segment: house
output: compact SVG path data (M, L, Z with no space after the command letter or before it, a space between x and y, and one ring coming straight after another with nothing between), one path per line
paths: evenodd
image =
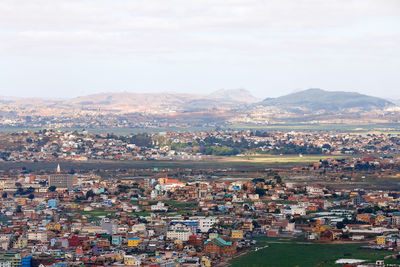
M334 240L334 235L332 231L330 230L326 230L320 233L320 241L330 241Z
M215 255L230 256L234 255L236 252L236 243L226 241L220 237L217 237L217 238L210 240L205 241L204 244L204 252L207 254Z
M377 245L385 245L386 243L386 236L378 236L377 235L376 240Z
M140 266L141 264L141 260L138 258L131 255L125 255L124 258L124 265L127 266Z
M234 239L243 239L243 231L241 230L232 230L231 234L231 238Z
M113 234L112 239L111 241L112 245L116 245L117 246L122 244L122 236L120 235L114 235Z
M142 239L138 237L130 237L132 238L128 238L128 247L137 247L139 244L140 243L142 242Z

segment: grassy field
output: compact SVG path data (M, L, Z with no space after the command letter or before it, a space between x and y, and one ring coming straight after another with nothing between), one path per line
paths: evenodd
M301 131L337 131L341 132L364 133L373 131L377 131L385 133L400 134L400 123L381 123L359 124L343 124L339 123L323 124L310 124L304 123L286 122L288 123L260 125L250 124L238 124L230 125L227 127L222 127L222 129L249 130L248 129L256 130L275 131L290 131L294 130ZM179 127L157 128L131 128L127 127L121 128L115 128L106 127L102 128L86 128L87 132L96 134L101 133L112 133L120 135L126 135L134 133L156 133L161 132L204 131L215 130L215 127ZM9 132L28 131L38 131L46 128L40 127L12 127L4 126L0 128L0 132L11 133ZM83 130L79 127L75 127L71 128L56 128L56 130L66 131Z
M351 259L362 259L371 262L382 259L387 255L393 254L393 252L384 251L364 250L359 249L360 244L327 244L305 243L287 242L271 241L269 242L259 242L263 245L268 244L269 247L256 251L250 253L235 259L230 262L232 267L286 267L284 266L291 267L297 266L301 267L322 266L338 266L333 263L338 259L344 258ZM396 260L390 260L391 263Z
M157 168L161 169L166 168L176 169L177 168L183 169L187 168L194 169L213 169L234 168L248 171L253 170L257 171L267 168L289 168L307 163L316 162L321 159L332 158L345 158L345 155L340 156L318 155L305 155L301 157L298 155L261 155L257 156L247 156L217 157L211 156L206 159L198 161L186 160L129 160L125 161L111 160L104 160L80 162L49 162L44 161L38 162L0 162L0 169L5 170L26 168L28 171L47 170L54 171L58 163L60 163L62 170L68 170L72 169L79 170L114 170L134 168L146 168L148 169Z
M240 130L245 129L272 131L335 131L343 132L360 133L364 133L372 131L380 131L385 133L390 132L394 133L400 130L400 124L396 123L382 123L360 124L341 124L337 123L327 124L318 124L296 123L288 123L284 124L257 125L251 124L237 124L230 127L231 128Z
M301 156L297 155L260 155L256 156L237 156L220 158L221 161L226 162L261 163L269 163L267 164L276 163L293 163L295 164L316 162L322 159L326 159L328 158L333 159L346 158L349 156L343 155L338 156L326 155L305 155Z

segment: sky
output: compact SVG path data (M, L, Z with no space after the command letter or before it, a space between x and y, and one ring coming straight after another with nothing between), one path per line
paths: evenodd
M400 98L400 0L162 0L0 0L0 96L67 98L103 92L134 92L139 93L168 92L207 94L219 89L245 88L259 98L274 97L309 88L320 88L328 90L353 91L378 96Z

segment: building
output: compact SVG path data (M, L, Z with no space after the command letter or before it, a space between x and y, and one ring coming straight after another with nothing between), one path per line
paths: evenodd
M140 238L128 238L128 247L137 247L142 241L142 239Z
M57 208L57 200L55 199L49 199L48 202L48 207L51 208Z
M204 233L209 231L213 226L214 224L218 223L218 219L214 217L206 217L208 218L203 218L199 219L199 223L198 226L200 231Z
M220 237L214 239L205 241L204 244L204 252L207 254L215 255L230 256L234 255L236 252L236 243L226 241Z
M21 265L21 256L19 253L10 251L0 251L0 266L3 267L20 267Z
M151 205L151 210L154 211L162 211L166 212L168 211L168 207L166 206L165 205L163 202L158 202L157 204L153 205Z
M100 225L102 229L103 230L108 234L116 234L117 232L117 228L118 224L117 221L113 220L109 220L108 218L103 218L101 221Z
M141 259L138 257L137 257L130 255L125 255L124 258L124 265L127 266L141 266Z
M377 236L376 241L378 246L379 245L385 245L386 243L386 236Z
M358 206L365 202L365 199L360 195L356 195L353 199L353 206Z
M113 235L112 238L112 242L111 240L112 245L114 245L118 246L122 244L122 236L120 235Z
M231 234L231 238L234 239L243 239L243 231L241 230L232 230Z
M394 212L392 218L392 225L396 225L396 226L400 225L400 212Z
M31 231L33 232L28 232L27 237L28 240L34 241L38 241L42 243L44 243L48 241L48 235L47 231Z
M190 227L180 223L173 225L167 230L167 234L166 235L168 239L175 240L179 240L184 242L189 241L189 237L193 234L190 230Z
M66 174L56 173L58 174L53 174L49 176L49 187L54 186L58 189L69 189L74 187L75 184L76 186L77 180L76 176L70 174Z

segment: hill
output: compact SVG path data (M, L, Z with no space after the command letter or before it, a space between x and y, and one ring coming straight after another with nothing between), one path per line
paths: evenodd
M323 111L330 112L347 110L351 109L360 110L368 110L383 109L389 106L393 106L393 103L384 99L353 92L333 91L327 91L320 89L308 89L306 90L275 98L268 98L263 100L260 104L264 106L276 106L280 108L292 110L296 109L301 112L310 111Z
M208 95L207 98L211 98L212 99L228 101L242 103L254 103L259 101L259 99L258 99L251 94L248 90L244 89L220 89Z

